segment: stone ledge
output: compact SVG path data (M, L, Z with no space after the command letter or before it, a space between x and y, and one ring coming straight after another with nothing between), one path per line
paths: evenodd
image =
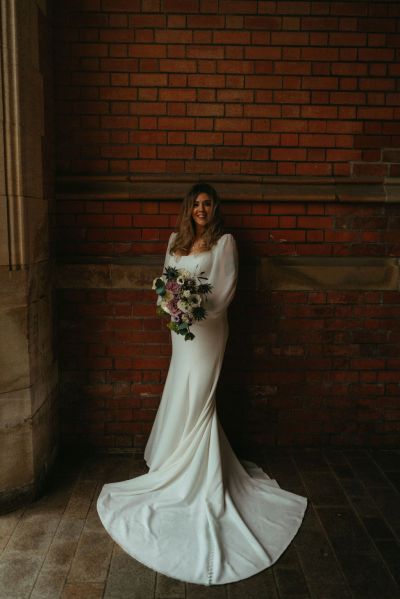
M110 264L67 264L59 265L57 270L56 287L65 289L91 289L95 288L116 289L149 289L154 278L159 275L162 267L162 262L161 258L157 264L151 264L147 263L139 264L126 264L124 265L116 263Z
M399 290L399 260L395 258L376 258L322 257L318 258L310 257L278 257L262 259L260 266L257 270L257 288L264 290Z
M196 175L136 175L134 176L80 176L58 177L56 181L56 193L58 199L69 199L73 198L123 200L149 200L169 201L181 200L191 185L198 181L206 181L215 186L222 200L227 201L276 201L361 202L400 202L400 178L388 178L366 177L358 179L351 178L311 177L236 176Z
M274 257L258 259L253 266L243 264L242 269L255 266L256 276L255 287L259 290L371 290L400 290L400 260L396 258L364 257L357 258L343 257ZM97 263L59 264L57 271L57 289L90 289L95 288L118 289L150 289L152 281L160 272L163 257L149 257L136 257L129 263L126 257L124 263L115 261L105 264Z

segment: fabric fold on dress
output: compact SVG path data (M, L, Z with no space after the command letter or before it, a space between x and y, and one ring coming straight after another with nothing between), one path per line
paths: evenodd
M195 340L185 342L183 337L172 333L172 357L160 405L145 451L145 459L149 467L148 473L130 480L104 485L97 502L99 516L110 536L129 554L152 569L175 579L204 585L223 584L247 578L273 564L288 546L301 524L308 499L282 489L255 464L239 461L232 449L219 422L216 410L215 393L221 369L228 333L227 308L234 295L237 277L237 252L234 238L229 234L223 235L210 251L186 256L173 256L169 251L174 238L172 233L169 241L164 267L171 266L195 272L204 272L214 289L206 305L208 317L192 326Z

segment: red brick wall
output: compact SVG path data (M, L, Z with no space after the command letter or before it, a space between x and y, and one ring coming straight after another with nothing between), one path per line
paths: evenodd
M223 202L225 226L236 234L241 241L246 254L264 256L294 255L301 256L398 256L400 252L400 231L399 204L344 204L316 202ZM147 201L92 198L88 199L59 199L57 203L57 224L56 235L59 255L66 259L70 256L119 256L164 254L169 235L176 225L179 203L170 201Z
M231 334L219 392L221 416L234 444L243 447L268 444L393 445L399 437L400 293L395 291L257 291L254 279L254 261L257 256L399 256L400 205L323 203L317 202L227 202L224 209L227 225L238 241L241 259L239 292L231 310ZM102 448L143 448L155 415L169 362L169 336L162 321L155 315L155 297L153 291L108 290L100 289L60 290L60 339L63 388L65 397L64 438L68 443L87 442ZM177 204L173 202L131 202L90 200L74 206L77 238L82 238L84 230L93 242L76 242L75 250L93 254L162 253L175 218Z
M58 138L58 171L65 173L110 173L177 172L300 175L390 174L390 165L381 163L381 148L400 147L399 100L400 48L400 3L388 1L355 1L337 2L202 0L61 0L55 3L56 83ZM400 168L395 166L392 174L398 174ZM374 163L365 167L362 162Z
M142 200L141 194L118 194L110 181L116 176L164 173L178 179L187 174L231 177L243 182L250 175L289 177L300 184L302 176L396 176L400 175L399 79L400 3L387 1L314 2L203 0L59 0L54 6L57 173L70 179L74 175L92 175L115 190L109 194L79 194L79 181L72 195L58 194L56 240L61 261L108 262L118 259L162 254L176 219L177 204L154 193L154 200ZM271 444L392 445L399 439L399 292L379 290L256 291L253 262L267 256L362 257L399 257L400 204L386 202L383 191L367 203L328 201L304 201L282 195L282 201L232 201L225 204L226 223L239 242L241 261L241 285L231 313L231 336L219 394L221 416L236 446ZM143 448L159 400L169 360L169 337L155 313L153 292L99 288L59 290L60 340L65 440L70 443L87 442L101 448ZM360 200L372 199L367 186Z

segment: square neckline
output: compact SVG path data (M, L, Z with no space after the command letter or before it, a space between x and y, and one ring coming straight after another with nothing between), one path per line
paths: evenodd
M202 252L195 253L191 253L184 255L185 254L180 255L174 254L176 253L171 254L175 259L179 258L180 259L186 257L193 256L195 257L210 253L211 252L216 248L222 238L229 234L230 233L225 233L219 237L216 243L208 250L206 250Z

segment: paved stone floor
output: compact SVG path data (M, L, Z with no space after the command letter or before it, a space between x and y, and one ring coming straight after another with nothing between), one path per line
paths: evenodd
M100 524L96 511L96 499L103 483L131 478L144 471L143 464L127 456L105 456L60 459L50 485L41 499L24 508L0 517L0 599L7 599L215 599L400 599L400 450L274 450L267 450L264 457L246 456L262 465L270 476L277 479L281 487L307 496L310 500L305 519L296 539L274 566L247 580L228 585L208 587L182 583L157 574L126 555L109 537Z

